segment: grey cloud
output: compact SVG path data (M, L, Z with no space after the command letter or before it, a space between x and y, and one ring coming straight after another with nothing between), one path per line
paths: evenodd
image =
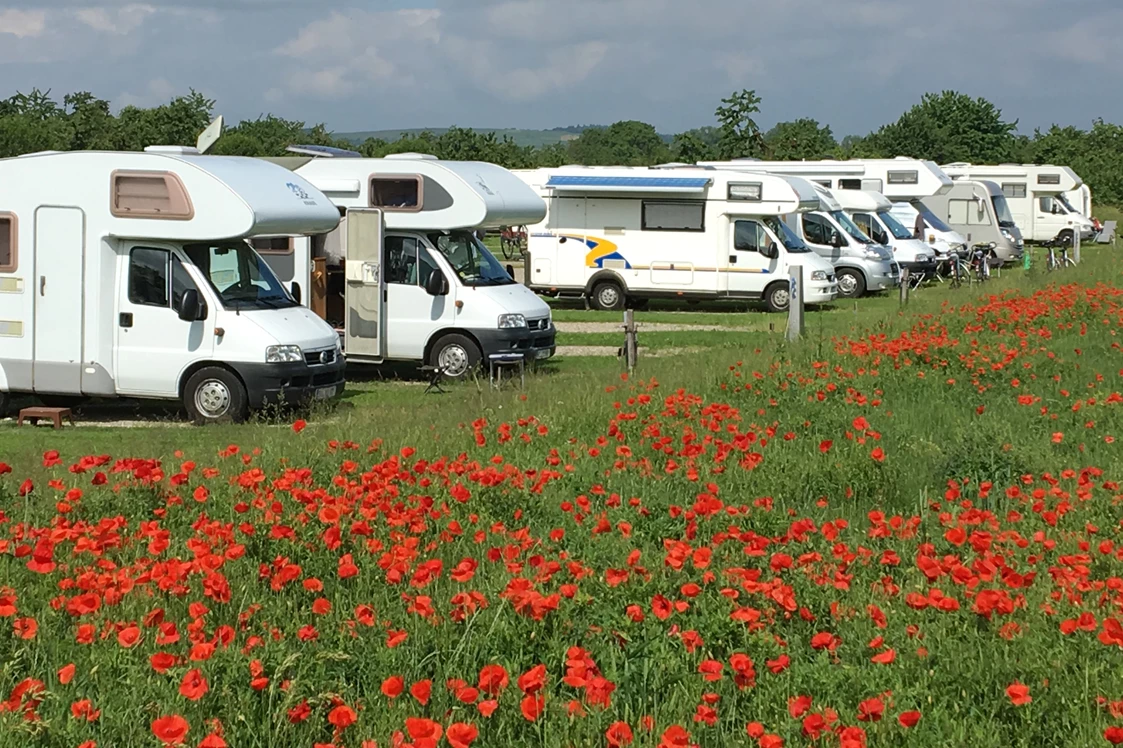
M739 88L755 88L764 99L761 123L809 115L831 125L837 134L865 132L895 118L926 91L952 88L993 100L1026 128L1055 121L1085 125L1095 116L1123 121L1123 60L1101 41L1101 30L1123 22L1123 11L1114 0L941 0L693 0L385 0L329 6L293 0L43 0L15 3L0 1L0 17L17 10L21 35L0 32L0 78L12 89L92 90L117 102L147 102L168 91L194 87L219 100L218 107L231 120L271 112L344 130L448 125L545 127L636 118L670 131L711 123L718 99Z

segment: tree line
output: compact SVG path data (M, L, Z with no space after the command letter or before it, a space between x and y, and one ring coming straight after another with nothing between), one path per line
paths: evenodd
M1123 127L1096 119L1089 129L1055 126L1025 136L992 102L953 91L929 93L896 120L864 136L835 137L830 127L808 117L780 123L765 132L756 125L762 99L752 90L742 90L721 101L715 112L714 124L663 138L651 124L624 120L608 126L554 128L577 136L545 147L520 146L509 137L455 126L439 134L424 132L390 141L372 138L358 144L335 137L325 126L265 115L230 126L211 151L220 155L281 156L288 145L299 143L349 148L371 158L406 152L425 152L444 159L489 161L511 168L555 167L567 164L644 166L662 163L753 157L780 160L911 156L943 164L959 161L978 163L1050 163L1070 166L1089 184L1098 203L1123 204ZM109 102L86 92L67 94L61 101L38 89L0 100L0 158L44 150L139 150L150 144L191 145L213 117L214 101L195 91L153 108L126 106L114 115Z

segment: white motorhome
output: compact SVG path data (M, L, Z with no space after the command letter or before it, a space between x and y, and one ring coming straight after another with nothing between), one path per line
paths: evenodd
M1089 218L1094 219L1092 207L1092 197L1090 188L1087 183L1083 183L1079 188L1066 192L1064 196L1068 202L1074 209L1078 213Z
M449 378L464 377L489 354L520 353L530 362L551 358L555 351L555 332L549 306L526 287L517 283L476 236L475 230L537 223L547 214L544 202L508 170L490 163L443 161L422 154L402 154L379 159L362 158L355 154L304 147L296 150L327 156L270 159L291 169L325 193L342 215L338 228L327 236L258 238L267 259L285 279L309 289L306 300L315 314L339 330L348 362L375 364L393 361L415 361L437 367Z
M35 393L49 403L93 396L180 400L196 423L242 420L250 409L282 400L288 403L338 396L344 388L344 363L334 331L295 302L245 238L263 233L310 233L331 231L339 222L338 211L312 184L286 170L257 159L200 155L194 148L153 147L142 153L87 152L41 153L0 160L0 392L5 400L14 393Z
M1050 165L974 165L966 163L953 163L941 168L955 180L990 180L998 183L1009 207L1012 218L1028 241L1043 242L1055 239L1071 239L1077 231L1083 240L1091 239L1094 233L1092 221L1071 205L1064 194L1078 190L1084 183L1070 168Z
M752 159L738 159L731 162L753 170L763 170L773 173L800 176L830 189L874 191L883 194L894 206L893 212L914 235L929 245L939 257L946 257L951 251L962 249L967 241L929 212L921 200L950 191L953 182L933 161L899 157L891 159L867 159L769 162ZM897 253L894 258L901 262L908 262L914 259Z
M893 204L880 192L865 190L833 189L832 193L842 208L865 234L881 245L891 247L898 265L914 274L930 274L936 271L936 254L934 249L915 236L913 231L901 223L892 213Z
M964 180L955 180L951 191L925 199L924 203L953 229L966 236L969 245L994 243L994 253L1004 264L1021 258L1024 250L1024 242L1020 231L1014 221L1005 197L998 183L988 180Z
M815 255L781 220L782 215L818 209L820 199L807 181L773 176L687 168L673 172L639 167L566 167L515 172L547 200L548 216L529 229L527 269L530 286L544 295L586 295L598 309L621 309L629 302L640 305L651 299L762 299L774 312L788 308L790 301L789 267L800 265L805 302L822 304L835 298L837 286L832 265Z

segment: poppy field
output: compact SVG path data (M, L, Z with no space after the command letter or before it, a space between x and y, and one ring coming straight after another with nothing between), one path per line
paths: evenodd
M104 431L2 437L0 473L0 746L414 748L485 746L838 746L1087 746L1123 744L1123 458L1123 290L1109 260L1062 278L1023 277L983 295L933 290L907 310L863 319L790 348L763 335L737 350L645 364L630 378L611 365L568 378L534 378L526 391L467 395L389 422L372 411L337 422L100 438Z

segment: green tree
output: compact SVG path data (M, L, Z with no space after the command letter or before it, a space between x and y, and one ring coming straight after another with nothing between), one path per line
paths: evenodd
M588 165L608 165L641 166L667 162L670 157L670 152L665 142L652 125L636 121L620 121L606 128L588 129L577 139L569 143L569 150L572 162Z
M695 164L701 161L712 160L716 155L713 146L705 141L697 132L689 131L675 135L671 147L673 161L690 164Z
M1032 162L1042 164L1046 163L1069 166L1089 185L1097 202L1119 205L1123 203L1123 127L1105 122L1101 119L1095 121L1090 130L1085 131L1073 126L1061 127L1054 125L1046 133L1036 132L1030 148Z
M109 101L94 97L90 92L77 92L64 97L65 116L71 133L70 148L77 150L109 150L115 147L117 122L110 109Z
M905 156L930 159L940 164L962 161L986 164L1008 161L1014 155L1016 122L1003 121L1001 110L984 98L975 98L953 91L945 91L939 94L929 93L923 96L921 102L902 115L897 122L882 127L867 139L870 150L883 157Z
M816 119L802 118L794 121L778 123L764 135L765 150L769 158L777 160L813 160L831 158L837 154L838 146L829 126L821 126Z
M753 116L760 112L759 105L762 101L753 90L746 89L733 94L729 98L723 99L715 114L719 124L719 138L717 144L717 153L719 158L725 160L750 157L760 157L764 152L764 139Z
M118 116L117 147L123 150L141 150L150 145L176 145L193 146L201 132L210 122L214 101L191 89L190 95L177 97L167 104L151 108L128 106L122 109Z

